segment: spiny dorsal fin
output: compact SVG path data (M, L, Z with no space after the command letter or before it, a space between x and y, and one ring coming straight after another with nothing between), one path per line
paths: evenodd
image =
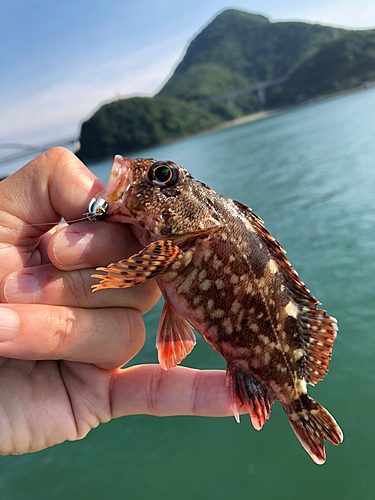
M321 303L315 299L305 285L299 278L297 273L292 267L289 261L285 256L285 251L282 247L270 234L263 226L263 221L251 211L249 207L238 202L234 202L237 206L248 219L259 236L267 246L275 259L278 263L299 310L299 318L302 324L302 336L303 348L305 353L304 360L304 377L307 383L314 385L325 376L328 370L328 366L331 356L334 341L336 337L338 328L336 319L326 315L326 311L315 309Z
M311 297L310 292L299 278L297 272L292 267L289 261L285 256L286 252L283 248L271 234L267 230L264 226L262 220L247 206L239 202L235 201L236 206L240 209L244 216L248 218L252 224L253 227L258 234L260 236L279 264L283 272L294 287L298 287L304 295ZM315 303L318 304L320 303L314 299Z

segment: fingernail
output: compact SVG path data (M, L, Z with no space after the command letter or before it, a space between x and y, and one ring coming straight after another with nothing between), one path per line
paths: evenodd
M0 307L0 342L4 342L12 339L17 333L19 329L19 319L18 315L14 310L4 307Z
M35 274L31 273L17 274L19 273L14 273L6 280L3 291L6 302L25 303L39 303L41 296L41 289L39 285L38 278Z
M61 234L57 234L52 250L56 261L63 267L72 267L81 264L85 262L86 252L88 245L92 238L92 234L84 234L67 230L61 232Z

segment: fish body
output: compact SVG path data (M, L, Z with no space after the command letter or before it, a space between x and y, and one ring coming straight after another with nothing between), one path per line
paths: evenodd
M319 303L310 293L286 259L284 250L264 227L262 222L247 206L221 195L195 179L182 167L172 162L157 162L152 159L133 160L116 156L109 183L105 190L97 195L109 205L107 213L112 219L130 223L144 248L138 255L98 270L105 271L107 275L93 275L102 281L93 286L94 290L128 287L155 278L165 299L156 340L160 365L166 369L177 366L195 346L194 328L227 362L227 384L231 391L233 414L239 422L239 411L249 412L254 427L259 430L269 416L273 402L277 400L281 403L292 427L302 445L317 464L325 462L324 440L339 444L343 438L341 430L331 415L307 393L307 384L315 385L326 374L337 329L337 321L316 307Z

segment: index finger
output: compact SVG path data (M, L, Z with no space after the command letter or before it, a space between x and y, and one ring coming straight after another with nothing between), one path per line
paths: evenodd
M188 415L222 417L233 415L229 389L226 385L226 375L224 370L198 370L180 366L166 371L156 364L139 365L119 370L113 372L110 392L112 414L112 418L137 414L147 414L157 416Z
M104 186L83 164L76 156L67 149L58 147L50 150L38 156L21 169L1 183L0 190L0 247L3 256L0 274L0 279L11 272L26 266L40 265L40 254L37 248L41 235L50 229L52 224L56 224L63 218L68 221L82 217L91 198ZM50 224L36 226L32 224Z

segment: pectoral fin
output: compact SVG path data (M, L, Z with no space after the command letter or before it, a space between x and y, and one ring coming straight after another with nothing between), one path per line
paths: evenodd
M191 257L180 250L180 248L171 241L159 240L150 244L140 252L127 259L111 264L107 268L101 267L97 268L98 271L102 271L107 273L107 275L94 274L92 277L101 279L100 283L92 285L93 291L109 288L128 288L157 276L162 276L174 269L178 270L190 263Z

